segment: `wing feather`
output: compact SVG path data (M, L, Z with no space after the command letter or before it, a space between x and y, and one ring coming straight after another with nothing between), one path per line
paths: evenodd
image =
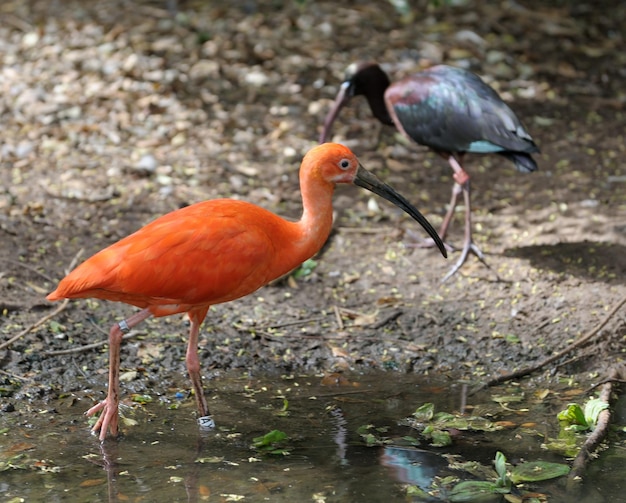
M404 79L388 89L385 97L396 126L415 141L439 151L448 152L471 152L482 153L503 151L507 150L528 153L536 152L537 148L515 114L500 98L494 90L473 73L451 67L440 66Z
M125 302L141 307L157 304L181 304L190 305L219 303L238 298L254 291L274 278L275 245L270 228L280 224L278 217L263 209L244 202L229 200L212 200L169 213L98 253L79 266L64 279L50 298L70 297L75 298L94 297Z

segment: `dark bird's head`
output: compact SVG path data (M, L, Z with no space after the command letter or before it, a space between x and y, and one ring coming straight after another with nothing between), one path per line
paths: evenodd
M324 124L323 130L320 136L320 143L327 142L332 125L343 106L349 102L352 97L360 95L365 96L375 117L388 126L393 124L385 105L384 94L390 83L389 77L376 62L369 61L353 63L347 67L344 80L335 99L333 106L327 115Z

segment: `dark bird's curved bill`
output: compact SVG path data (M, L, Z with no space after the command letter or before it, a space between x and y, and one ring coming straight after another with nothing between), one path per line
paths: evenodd
M341 86L332 108L328 113L325 119L322 132L321 131L319 143L325 143L329 137L332 125L342 108L351 98L351 83L346 80Z
M447 252L444 244L437 232L425 217L412 205L402 196L391 187L382 181L372 173L368 171L360 165L359 166L353 183L374 193L392 203L403 210L407 213L422 226L431 237L441 252L443 256L447 258Z

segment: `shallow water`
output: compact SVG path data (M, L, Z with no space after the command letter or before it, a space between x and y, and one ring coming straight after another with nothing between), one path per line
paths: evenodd
M473 478L463 471L451 469L451 461L477 461L490 467L496 451L502 451L510 463L539 460L566 463L566 458L542 448L542 443L559 432L555 415L571 401L584 401L574 393L579 387L565 384L555 393L555 383L550 383L551 392L519 386L507 386L467 396L467 386L442 377L428 377L389 373L324 377L316 376L254 377L225 374L207 383L208 395L217 426L216 431L199 433L194 417L195 401L176 392L141 406L124 407L124 415L136 424L124 424L122 438L101 443L89 431L83 412L92 403L88 397L66 396L43 411L20 408L1 417L2 442L0 492L1 501L290 501L344 502L361 501L424 501L424 497L406 495L408 484L433 494L432 501L446 501L446 491L441 488L441 477ZM420 437L415 429L399 423L425 402L435 402L437 411L464 411L496 421L506 421L506 428L490 432L454 431L452 447L432 447L425 439L417 446L405 444L402 436ZM591 464L588 477L577 493L578 501L618 501L624 489L623 475L624 443L612 447ZM272 430L282 430L290 438L284 445L290 455L265 454L251 448L254 439ZM549 501L572 501L563 477L525 487L549 495ZM380 445L368 447L358 428L372 433ZM524 400L507 403L492 400L495 395L521 396ZM625 418L623 401L615 417L618 422Z

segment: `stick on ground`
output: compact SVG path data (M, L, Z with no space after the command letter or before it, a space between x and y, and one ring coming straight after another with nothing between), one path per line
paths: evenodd
M27 327L19 333L10 339L0 344L0 350L7 348L16 341L28 334L33 330L57 315L65 309L69 303L69 299L65 299L54 311L46 315ZM84 250L81 248L76 254L70 263L66 272L68 272L73 269Z
M582 337L559 352L541 361L535 365L520 369L511 373L502 375L489 381L472 392L474 393L482 389L493 386L500 383L519 378L532 373L540 369L561 358L572 351L584 345L594 338L615 315L626 302L626 296L621 299L605 317L602 321Z
M600 411L595 429L587 438L573 462L571 471L568 476L568 483L567 485L568 491L578 492L580 488L577 483L581 480L587 464L595 450L608 432L610 424L611 414L609 409ZM613 386L613 381L604 383L601 387L599 398L604 402L609 404ZM615 380L619 379L618 372L613 368L608 379Z

